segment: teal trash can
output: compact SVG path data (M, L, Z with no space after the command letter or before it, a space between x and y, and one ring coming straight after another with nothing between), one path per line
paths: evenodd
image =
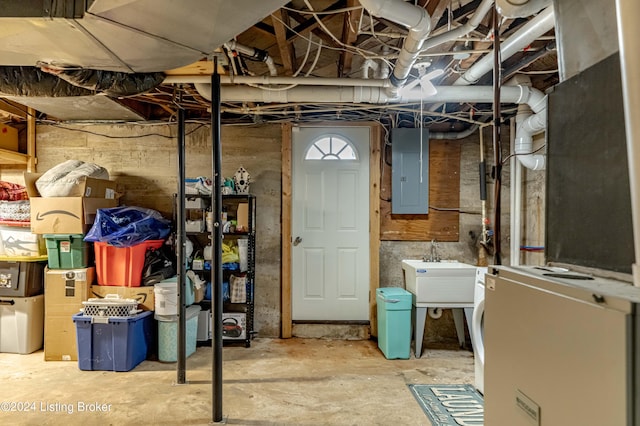
M378 346L387 359L410 359L411 326L412 294L401 288L393 287L387 287L376 289L378 329Z

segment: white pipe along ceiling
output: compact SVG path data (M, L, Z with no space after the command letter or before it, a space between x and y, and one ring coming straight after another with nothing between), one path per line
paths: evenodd
M234 2L195 0L196 8L184 9L170 0L95 0L80 11L70 12L61 6L54 6L47 16L42 16L42 7L34 2L24 3L28 13L21 15L12 10L0 11L3 24L0 37L0 63L21 70L7 69L6 75L15 76L0 93L19 103L28 97L33 106L41 98L46 102L60 102L76 97L75 104L100 92L116 98L150 90L160 84L194 83L198 93L211 100L210 76L164 76L159 71L189 63L203 55L211 55L216 47L223 46L265 63L269 71L267 76L222 75L222 93L223 101L277 103L349 103L392 104L417 102L442 103L493 103L492 88L471 86L493 69L492 52L480 58L451 85L436 85L437 94L423 97L422 84L413 89L404 86L418 62L428 49L465 37L475 31L492 8L494 0L482 0L464 23L453 28L431 35L434 20L424 8L403 0L359 0L368 14L407 28L408 33L402 42L390 76L389 59L365 59L362 65L362 78L328 77L279 77L273 60L265 51L239 43L232 36L284 4L287 0L266 0L254 8L249 0L238 0ZM535 169L544 168L544 156L531 154L533 135L546 127L546 96L531 86L502 87L502 101L529 105L518 110L516 154L524 166ZM554 14L550 5L500 43L503 62L553 28ZM536 13L551 0L530 0L522 2L522 7L504 6L515 16ZM460 133L432 133L433 138L469 135L469 128ZM59 91L58 78L71 84L64 93ZM46 81L52 90L46 92L47 85L20 83ZM138 18L150 13L148 24ZM208 22L205 16L216 16L216 22ZM389 49L386 45L381 51L385 56ZM375 78L367 78L372 69ZM69 39L68 43L53 41ZM496 0L496 7L504 3Z
M397 64L390 79L349 79L274 77L235 77L222 79L223 83L297 85L286 90L274 91L253 87L224 85L221 90L222 101L277 103L302 102L331 103L371 103L375 104L413 102L425 100L431 103L462 102L493 102L493 89L489 86L471 86L493 68L492 54L487 54L466 71L452 86L438 86L436 94L425 98L419 88L399 95L398 84L404 82L419 53L414 54L412 46L429 44L428 40L417 40L417 33L422 37L429 33L424 23L426 11L401 0L363 0L361 4L373 14L407 26L411 29L419 27L419 31L410 31L407 39L412 38L410 43L404 42L400 57L406 58L401 64ZM535 170L543 169L545 165L544 154L532 154L533 135L544 131L546 127L547 97L537 89L522 84L514 87L505 86L501 88L501 101L528 105L529 109L519 109L516 133L516 155L523 166ZM504 60L527 46L554 27L553 7L549 6L501 44L501 52ZM494 1L484 0L470 20L469 31L475 27ZM198 92L207 99L211 101L211 88L206 79L192 80ZM445 42L443 37L437 43Z

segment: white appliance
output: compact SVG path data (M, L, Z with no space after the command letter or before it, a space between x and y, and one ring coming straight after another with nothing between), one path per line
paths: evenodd
M529 426L582 425L611 425L640 426L640 317L637 313L640 306L640 288L624 282L590 276L557 268L491 266L486 277L484 334L485 354L484 383L484 420L487 425Z
M472 340L474 354L475 372L475 387L480 393L484 394L484 340L485 286L485 275L488 271L488 267L478 267L476 270L476 275L474 291L474 307L470 333Z

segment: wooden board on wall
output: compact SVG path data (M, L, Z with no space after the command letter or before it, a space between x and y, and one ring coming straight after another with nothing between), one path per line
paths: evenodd
M427 241L433 239L444 242L459 241L460 169L461 146L459 141L437 140L429 140L429 214L423 214L391 215L391 175L390 158L382 162L383 169L382 173L380 211L381 213L380 240L403 241Z

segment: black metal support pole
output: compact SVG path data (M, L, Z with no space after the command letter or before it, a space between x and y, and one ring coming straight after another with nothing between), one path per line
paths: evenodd
M178 296L178 330L177 334L178 338L177 353L177 384L184 384L186 381L186 292L186 270L185 259L186 235L184 215L185 209L185 115L183 108L178 108L178 176L177 229L176 248L178 261L177 266L178 278L177 276Z
M217 58L214 58L214 72L212 76L212 108L211 112L212 152L212 173L213 179L212 202L215 198L215 208L212 212L214 216L213 220L214 224L212 231L213 259L212 272L211 276L214 287L212 294L212 314L213 324L212 350L213 354L212 375L213 422L222 422L222 389L223 385L222 370L222 297L222 236L221 217L222 207L221 180L221 127L220 112L221 108L220 85L220 77L217 70Z
M501 234L500 230L501 226L501 201L502 157L501 134L501 114L500 103L501 69L500 38L499 28L500 26L499 14L494 4L493 13L493 29L494 61L493 84L494 93L493 136L494 164L495 162L494 207L494 264L501 265Z

